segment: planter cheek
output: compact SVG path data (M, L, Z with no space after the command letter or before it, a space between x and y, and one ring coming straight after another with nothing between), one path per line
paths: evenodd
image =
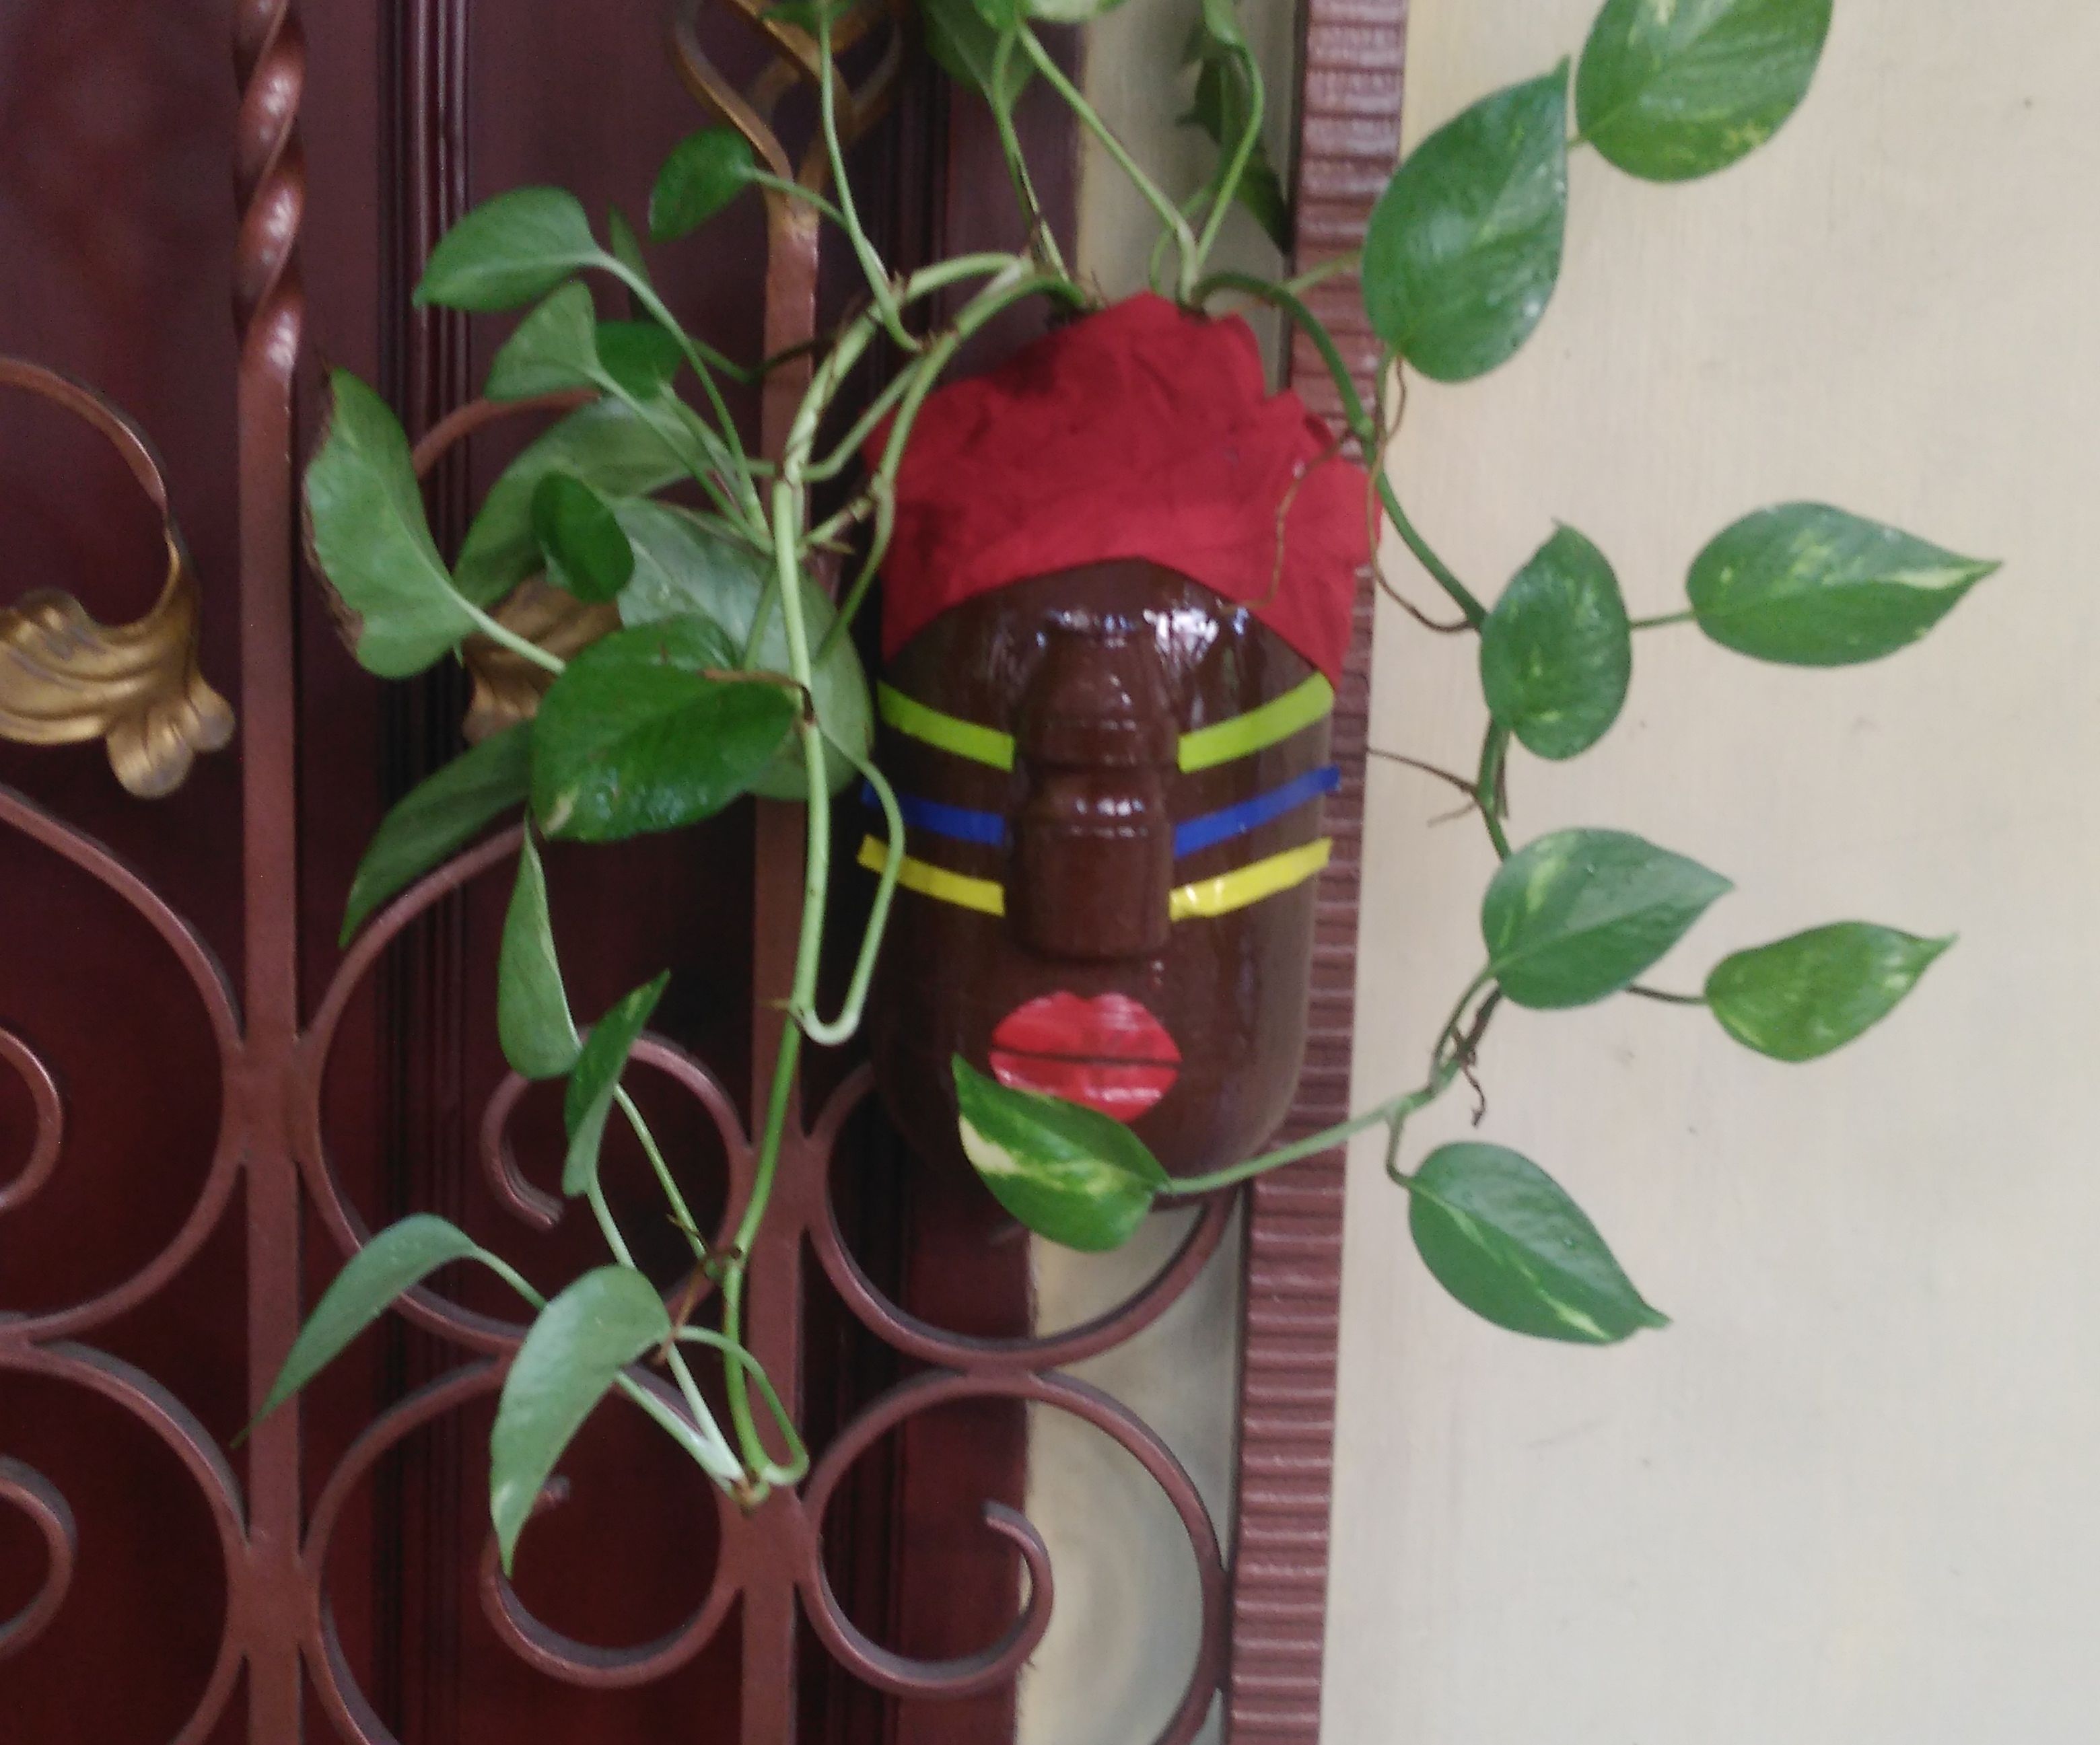
M1288 1110L1304 1048L1316 874L1325 861L1321 796L1332 786L1323 678L1249 611L1157 564L1115 561L1017 583L944 611L899 650L885 676L880 760L905 804L909 857L878 984L871 1034L880 1089L894 1120L923 1159L960 1170L950 1056L1012 1086L1081 1102L1132 1124L1171 1173L1192 1174L1228 1165L1260 1147Z

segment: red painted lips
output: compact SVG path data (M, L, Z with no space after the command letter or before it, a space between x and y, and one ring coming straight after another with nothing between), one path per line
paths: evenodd
M1031 999L1002 1019L991 1036L990 1067L1000 1083L1079 1103L1125 1122L1134 1121L1156 1104L1176 1082L1182 1055L1164 1026L1139 1002L1119 993L1084 998L1066 991Z

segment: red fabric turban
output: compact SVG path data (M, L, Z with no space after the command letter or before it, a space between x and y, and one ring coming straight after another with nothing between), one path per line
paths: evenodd
M1149 559L1246 607L1331 679L1338 679L1350 637L1357 575L1370 557L1365 473L1336 456L1331 436L1293 392L1269 395L1255 338L1244 320L1196 317L1149 293L1125 301L1030 345L990 373L951 385L929 397L915 424L898 477L896 531L885 566L883 649L891 655L941 610L1025 578L1115 559ZM869 442L868 458L879 458L886 430Z

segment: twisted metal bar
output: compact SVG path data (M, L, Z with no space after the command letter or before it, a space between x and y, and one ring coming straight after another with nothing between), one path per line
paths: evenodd
M0 1662L24 1650L50 1625L62 1607L71 1584L77 1550L77 1525L64 1496L38 1471L19 1461L0 1456L0 1499L15 1506L38 1530L46 1546L46 1573L38 1589L11 1619L0 1619Z

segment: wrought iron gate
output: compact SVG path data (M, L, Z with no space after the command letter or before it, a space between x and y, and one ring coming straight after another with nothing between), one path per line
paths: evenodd
M224 1568L224 1623L204 1690L174 1745L227 1738L285 1745L305 1737L313 1698L341 1738L374 1745L393 1738L352 1669L329 1594L325 1564L350 1498L404 1438L496 1389L519 1329L426 1289L405 1311L452 1355L446 1368L370 1421L315 1487L305 1480L299 1412L276 1413L235 1454L160 1381L97 1346L98 1332L155 1300L231 1221L245 1271L246 1398L260 1400L318 1281L369 1232L329 1160L323 1087L343 1013L394 940L516 848L514 832L471 849L397 901L302 1002L298 740L296 396L307 328L299 262L309 192L299 134L308 51L293 0L236 0L237 253L238 577L207 577L205 610L240 617L240 973L229 979L200 933L114 853L13 789L0 787L0 820L128 905L179 967L218 1061L219 1130L201 1188L172 1239L124 1280L85 1302L0 1316L0 1373L48 1378L100 1395L164 1443L208 1507ZM1211 1203L1162 1273L1114 1311L1054 1337L966 1338L929 1324L885 1293L849 1248L831 1192L832 1154L869 1087L856 1073L818 1101L791 1136L754 1276L753 1346L792 1402L802 1373L805 1260L858 1323L904 1359L904 1377L836 1431L801 1493L777 1494L748 1518L723 1508L719 1566L698 1610L660 1639L620 1650L579 1644L537 1621L486 1557L479 1580L487 1623L513 1653L549 1677L585 1687L629 1687L669 1676L735 1619L744 1745L784 1745L796 1737L797 1637L805 1619L825 1651L864 1684L897 1696L964 1695L1008 1686L1049 1624L1054 1579L1043 1540L1012 1507L987 1504L985 1558L1018 1556L1028 1577L1021 1615L982 1652L936 1661L907 1659L862 1633L835 1592L819 1542L827 1505L858 1459L907 1420L956 1400L1027 1401L1077 1414L1126 1448L1171 1500L1200 1573L1202 1647L1161 1745L1192 1738L1224 1686L1227 1734L1238 1745L1310 1745L1317 1734L1343 1192L1339 1154L1255 1184L1247 1205L1235 1540L1227 1557L1194 1485L1165 1443L1118 1402L1063 1371L1148 1327L1185 1291L1232 1227L1229 1203ZM1405 0L1308 0L1299 183L1300 247L1309 261L1352 247L1396 154ZM1321 888L1311 1051L1293 1123L1310 1131L1347 1112L1370 610L1366 594L1334 731L1344 784L1328 813L1336 853ZM59 1079L33 1045L36 990L0 977L0 1065L27 1093L26 1148L0 1157L0 1219L28 1203L63 1169L68 1109ZM752 1060L770 1060L797 923L801 830L791 809L761 806L756 831ZM465 4L402 0L421 58L408 82L423 108L408 132L427 149L404 173L429 194L433 234L465 189L443 148L458 84ZM0 1661L29 1650L65 1607L77 1545L64 1479L11 1458L0 1422L0 1499L42 1538L44 1569L24 1608L0 1626ZM814 333L819 263L814 231L781 205L768 225L765 349L785 350ZM747 1186L751 1148L736 1094L693 1054L660 1037L636 1058L697 1102L728 1161L730 1216ZM522 1087L508 1081L483 1113L479 1155L496 1195L529 1222L548 1214L512 1159L505 1131ZM433 337L405 388L429 420L464 394L466 354L457 333ZM1348 280L1312 293L1361 375L1375 359ZM760 412L769 452L801 386L784 372ZM1324 372L1308 357L1294 371L1309 403L1326 406ZM0 734L7 731L7 643L0 637Z

